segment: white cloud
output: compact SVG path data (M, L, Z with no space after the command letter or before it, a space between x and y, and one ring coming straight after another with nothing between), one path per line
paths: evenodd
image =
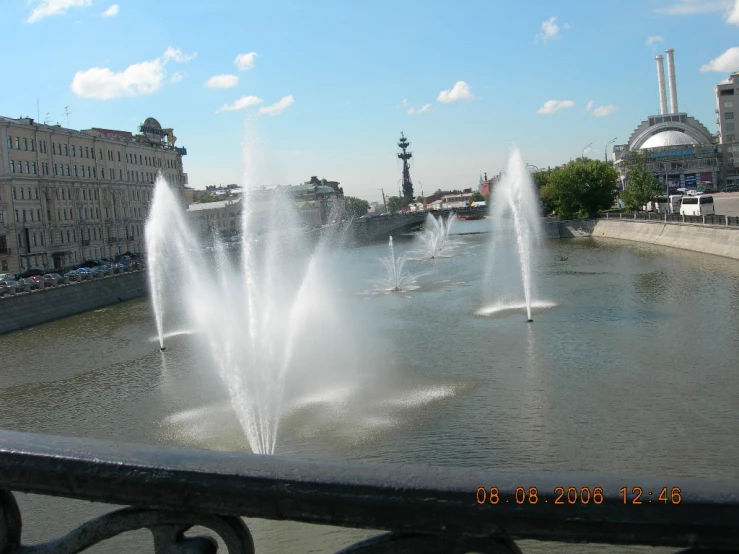
M707 13L719 11L723 11L730 6L733 0L672 0L671 4L654 10L654 12L671 15L689 15L701 13Z
M562 109L571 108L576 104L572 101L568 100L548 100L537 112L537 114L552 114Z
M595 117L606 117L612 114L617 110L618 110L618 106L612 105L604 105L597 108L593 110L592 115Z
M292 95L288 95L281 98L279 101L272 105L260 108L259 110L259 114L265 114L274 116L278 115L288 107L292 105L295 101Z
M593 107L595 102L592 100L591 100L587 103L586 108L586 112L589 112Z
M569 29L569 25L566 23L561 26L557 24L557 17L553 16L541 23L540 33L536 36L537 42L545 43L550 40L560 38L560 31Z
M74 75L71 85L72 91L80 97L104 100L127 96L131 97L135 96L152 94L156 92L162 87L165 74L161 59L151 60L131 65L121 72L114 72L107 68L96 67L83 71L79 71Z
M735 0L733 6L730 6L726 13L725 20L727 23L739 26L739 0Z
M660 35L655 35L653 36L649 36L646 42L646 46L650 47L659 42L663 42L664 38Z
M122 71L116 72L104 67L95 67L75 73L71 85L72 90L77 96L102 100L153 94L162 88L166 75L165 66L170 60L179 61L188 61L196 55L184 55L178 50L168 48L162 57L130 65ZM183 76L176 73L171 77L171 82L179 82Z
M230 88L236 86L240 80L237 76L228 74L221 74L219 75L215 75L210 78L205 82L205 86L209 88Z
M419 109L418 109L411 107L407 110L407 114L410 115L414 115L423 113L427 113L432 111L432 104L428 103Z
M238 70L241 71L249 70L253 68L255 64L255 60L257 56L256 52L246 53L238 54L235 59L234 63Z
M190 61L196 57L198 53L188 54L183 54L180 49L175 49L171 47L168 47L163 56L165 60L171 60L180 63L184 63Z
M34 23L46 17L56 15L62 15L66 13L68 9L78 7L84 7L92 5L92 0L40 0L39 5L34 8L26 21L28 23Z
M104 11L100 14L104 17L114 17L118 15L119 13L119 5L115 4L113 4Z
M700 69L701 72L707 72L711 71L720 72L734 72L739 70L739 47L731 47L722 54L708 63L703 65Z
M449 103L461 100L471 100L475 98L470 91L469 85L463 81L459 81L450 89L441 91L436 100L443 103Z
M242 96L230 105L226 104L220 108L217 112L226 111L235 111L244 109L258 104L263 102L262 99L255 96Z

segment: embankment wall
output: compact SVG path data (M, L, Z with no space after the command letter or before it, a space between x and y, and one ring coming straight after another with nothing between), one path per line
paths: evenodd
M570 238L587 236L619 239L647 243L739 259L739 229L735 226L717 226L670 223L651 221L636 221L613 219L593 219L595 220L565 221L556 223L559 238ZM554 236L554 229L547 229L547 236Z
M128 300L146 295L148 290L147 274L145 270L135 272L67 285L11 296L0 297L0 334L18 330Z

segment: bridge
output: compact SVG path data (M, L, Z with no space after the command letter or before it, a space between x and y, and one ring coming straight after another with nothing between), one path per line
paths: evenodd
M631 477L575 473L526 472L494 468L440 467L305 460L231 452L219 452L0 431L0 554L76 553L128 531L148 529L153 537L153 552L160 554L221 552L213 536L220 536L229 554L255 554L252 536L242 517L294 521L384 532L340 551L374 554L395 552L458 553L521 553L516 540L529 539L567 543L668 546L685 553L739 552L739 480L730 478L715 479ZM24 544L22 511L13 493L39 494L101 503L103 515L43 544ZM194 536L184 534L195 526L209 534ZM106 504L129 506L110 511Z
M404 233L421 228L428 214L447 218L452 213L459 215L487 215L487 207L471 208L417 211L388 215L371 216L358 219L353 222L352 229L355 241L360 242L370 242L385 239L390 236Z

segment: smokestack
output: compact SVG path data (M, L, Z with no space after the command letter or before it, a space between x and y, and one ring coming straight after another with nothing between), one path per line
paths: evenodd
M657 71L658 83L660 99L660 115L667 115L667 101L665 85L664 66L664 57L661 55L657 55L656 58Z
M678 105L674 58L674 49L669 49L666 51L668 64L667 71L670 95L670 101L671 113L675 114L678 113Z

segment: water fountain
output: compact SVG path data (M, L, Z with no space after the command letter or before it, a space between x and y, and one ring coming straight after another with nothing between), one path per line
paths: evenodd
M324 240L318 240L301 223L292 200L277 192L246 191L242 204L248 207L242 214L242 240L240 250L226 249L224 241L215 236L212 252L206 251L188 226L180 202L161 175L157 180L152 208L146 229L150 284L160 348L164 349L164 338L170 328L182 328L183 321L210 354L228 394L230 402L252 451L267 454L274 452L278 428L286 400L286 374L291 374L290 386L296 390L307 383L317 386L351 377L350 369L359 353L348 331L345 318L338 315L330 271L324 271L322 261L328 252Z
M428 214L425 221L423 234L420 236L424 246L423 254L433 259L441 256L446 252L453 248L457 243L449 238L452 223L456 220L456 216L452 213L445 222L442 216L436 217L432 214Z
M384 283L388 290L395 292L406 290L416 282L417 276L409 273L404 268L406 260L406 256L402 255L396 257L394 248L393 237L390 235L388 244L389 250L389 255L380 259L386 270L386 279Z
M481 309L478 315L490 315L504 311L525 309L528 322L532 322L532 308L539 305L533 301L533 260L535 246L540 236L540 206L533 182L519 149L513 146L504 176L493 189L491 196L490 218L492 225L491 255L486 287L489 294L495 297L495 304ZM542 307L548 307L549 303L542 303ZM523 303L520 298L522 292Z

